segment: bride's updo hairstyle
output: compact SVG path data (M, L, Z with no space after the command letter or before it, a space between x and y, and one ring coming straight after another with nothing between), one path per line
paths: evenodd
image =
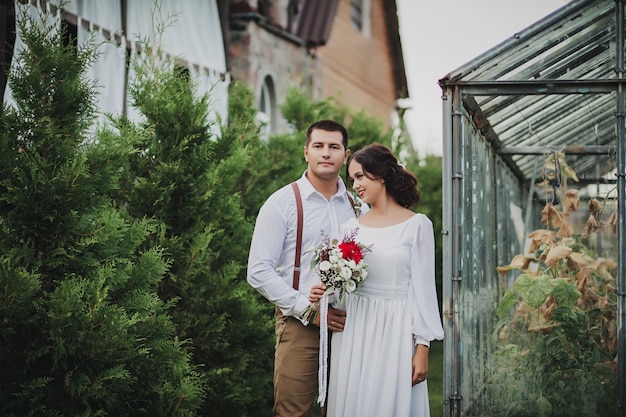
M417 179L413 174L400 165L398 161L389 148L380 144L374 143L355 152L349 159L348 167L353 160L362 165L364 175L368 178L374 180L383 179L388 194L403 207L410 208L416 206L419 202L420 196Z

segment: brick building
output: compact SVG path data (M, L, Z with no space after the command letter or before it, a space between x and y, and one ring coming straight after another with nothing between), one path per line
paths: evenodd
M227 118L228 86L232 78L241 80L251 87L258 100L259 118L266 122L267 133L285 132L288 128L279 110L289 86L304 89L316 99L332 97L355 112L363 110L399 132L403 131L402 108L397 104L408 95L395 1L368 0L159 0L156 18L166 20L173 15L160 40L165 54L179 58L181 65L186 66L201 93L210 92L214 112ZM138 37L153 36L154 0L70 0L57 15L79 43L87 41L95 31L96 41L113 40L100 46L101 54L87 74L101 85L98 107L104 112L139 117L129 102L128 87L132 75L131 58L141 47ZM14 37L16 7L55 8L56 1L28 1L0 0L0 92L5 102L11 100L4 76L20 46L20 40Z
M317 99L332 97L355 112L362 110L381 120L387 126L403 126L400 100L408 97L408 91L398 25L396 2L379 0L225 0L220 2L220 10L222 14L227 65L232 78L242 80L252 88L257 97L262 116L267 122L269 132L280 132L287 128L278 111L287 90L291 85L303 89Z

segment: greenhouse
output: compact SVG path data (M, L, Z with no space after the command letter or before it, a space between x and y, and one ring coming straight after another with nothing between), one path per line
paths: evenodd
M625 0L576 0L568 4L441 79L444 114L443 177L444 208L443 317L446 336L444 343L444 407L446 416L626 416L626 246L626 208L625 165L626 151Z

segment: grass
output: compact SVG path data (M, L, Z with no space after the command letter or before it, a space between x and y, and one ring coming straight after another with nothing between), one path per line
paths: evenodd
M443 417L444 413L443 382L443 341L432 341L429 354L429 373L428 380L429 400L431 417Z

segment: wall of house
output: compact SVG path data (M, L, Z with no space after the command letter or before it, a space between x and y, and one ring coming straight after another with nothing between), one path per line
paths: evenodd
M392 62L382 0L371 0L371 29L369 38L362 34L352 25L350 17L350 0L340 0L336 18L334 22L328 43L317 50L317 55L323 66L323 78L322 97L334 97L354 111L364 110L369 114L376 116L389 126L391 122L390 115L395 107L397 98L395 93L396 87L394 83Z
M279 110L284 101L288 88L292 86L305 89L315 96L319 97L321 93L321 79L322 75L319 61L314 57L310 56L306 47L302 45L286 39L271 32L253 20L246 25L231 25L228 42L229 66L230 73L234 79L243 81L253 90L258 100L261 96L261 89L266 78L270 77L273 81L275 95L276 117L272 131L277 132L283 132L287 130L286 121L279 115Z
M330 0L323 2L319 0L307 0L317 2L317 9L309 7L311 3L282 0L251 0L245 1L229 0L228 14L229 18L226 38L228 67L234 79L242 80L252 88L259 102L263 101L261 94L266 76L273 80L276 111L274 115L261 115L263 120L272 120L271 132L284 132L287 127L278 110L283 103L286 92L291 85L309 92L314 99L334 98L354 112L363 111L377 118L387 127L392 126L392 115L395 111L398 97L398 86L394 74L394 60L403 59L392 51L384 0L363 0L363 16L364 28L360 31L351 23L351 0ZM295 22L306 15L309 19L302 39L293 34L298 32L290 23L293 18ZM319 36L324 30L325 18L330 18L330 35L326 43Z

